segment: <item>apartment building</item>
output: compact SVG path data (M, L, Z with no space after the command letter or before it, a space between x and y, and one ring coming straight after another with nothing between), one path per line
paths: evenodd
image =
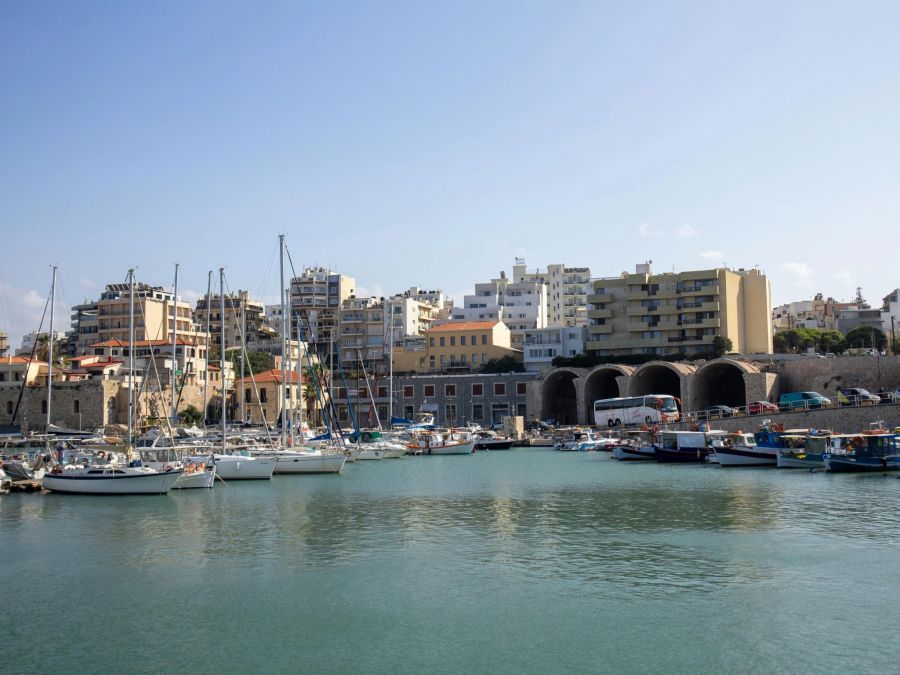
M0 357L6 356L9 348L8 340L8 336L6 332L0 331Z
M135 340L170 340L177 324L178 334L191 340L205 342L205 333L200 333L194 323L192 307L188 302L174 299L173 294L160 287L138 282L135 286L134 313ZM97 303L97 328L94 343L115 340L127 341L129 337L129 284L108 284ZM87 346L81 353L85 353L91 346Z
M505 272L501 271L499 277L485 283L476 284L474 294L464 296L464 307L452 309L452 321L485 321L500 320L511 330L511 343L513 347L522 347L525 330L543 328L547 326L547 286L543 283L531 281L514 282L507 277Z
M147 381L146 388L151 390L168 387L173 366L172 344L171 340L136 340L134 344L135 374L145 377ZM175 348L174 368L179 385L203 385L207 368L207 354L205 345L196 343L190 338L177 337ZM127 375L127 364L130 357L129 341L115 339L96 343L91 346L91 354L100 359L91 363L82 360L83 367L102 367L97 364L117 362L123 364L122 375Z
M68 356L72 357L87 353L91 345L98 341L99 323L99 304L97 300L86 300L82 303L71 307L70 321L71 329L67 336Z
M284 382L287 381L287 418L298 417L306 420L306 402L301 394L300 377L296 371L288 371L286 381L282 376L282 372L276 368L253 376L238 380L237 385L245 420L253 424L265 424L270 427L280 425L282 410Z
M330 353L332 340L337 340L341 307L344 301L355 295L356 279L322 267L305 268L301 275L291 280L290 297L293 316L291 317L292 333L296 333L296 313L303 318L302 339L314 346L318 354L325 357Z
M900 321L900 289L895 289L883 298L882 313L882 325L881 329L890 340L895 340L897 335L898 321ZM3 350L0 350L1 355Z
M245 339L248 343L255 341L260 331L273 333L266 322L266 309L262 302L252 299L247 291L240 290L236 293L225 295L225 313L223 318L221 310L221 296L217 294L210 297L204 296L198 299L194 313L194 319L198 330L206 332L207 320L209 321L210 344L217 347L221 344L223 324L225 328L225 343L226 349L240 348L241 344L240 336L243 328Z
M523 362L527 371L542 371L550 368L555 357L572 357L584 352L586 326L575 326L568 327L554 327L530 330L525 331L523 350Z
M586 352L602 356L634 354L670 356L712 353L715 336L731 339L733 351L743 353L772 353L771 290L769 280L758 270L720 268L674 273L653 274L650 263L637 265L634 274L623 273L620 277L597 279L594 283L593 293L588 299L590 303L588 333L585 345Z
M361 359L368 370L382 370L385 357L385 301L379 298L351 298L343 301L339 314L338 341L340 362L348 367L354 367Z
M511 347L511 330L501 321L451 322L427 329L419 346L412 348L395 349L393 354L394 372L438 372L478 370L490 360L510 356L518 360L522 359L522 351Z
M547 327L582 326L587 325L587 312L588 308L587 297L592 292L591 279L591 271L589 267L568 267L563 264L549 264L546 270L537 269L529 272L524 262L518 262L513 268L513 283L541 283L547 287Z

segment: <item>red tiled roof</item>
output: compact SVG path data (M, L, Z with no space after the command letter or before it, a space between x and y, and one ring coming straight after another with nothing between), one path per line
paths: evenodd
M32 363L36 365L46 365L46 362L40 361L36 359L31 359L30 357L20 356L8 356L0 358L0 364L25 364Z
M493 321L469 321L451 322L431 327L428 332L458 331L467 330L485 330L490 329L497 325L500 321L495 320Z
M112 360L110 361L106 361L95 363L87 364L81 367L87 369L105 368L105 367L121 365L124 363L118 360Z
M282 375L281 371L277 369L272 369L274 370L265 371L252 377L247 377L239 381L241 383L255 381L257 384L262 383L282 383ZM299 380L299 374L294 371L288 371L288 382L294 384L298 384Z

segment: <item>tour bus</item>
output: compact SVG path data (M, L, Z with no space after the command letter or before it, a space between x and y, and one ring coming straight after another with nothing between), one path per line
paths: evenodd
M635 424L654 424L678 421L680 417L676 398L669 395L647 395L643 396L599 400L594 403L595 425L610 427Z

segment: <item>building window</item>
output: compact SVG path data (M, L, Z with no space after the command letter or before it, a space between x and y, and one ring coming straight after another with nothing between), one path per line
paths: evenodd
M444 338L443 336L439 338L439 343L441 347L445 346L445 336Z
M526 404L522 403L518 403L516 407L517 413L515 413L519 416L524 417L526 416Z
M338 387L337 390L336 394L338 399L345 399L347 398L346 393L346 389L343 387Z
M75 399L73 403L73 411L76 415L80 413L80 401L79 399Z
M357 396L359 399L363 399L367 398L368 394L367 389L363 387L359 387L357 391Z
M445 384L445 396L449 397L456 396L456 384Z
M13 405L12 401L8 401L7 404L7 414L12 416L13 412Z
M471 388L472 396L483 396L483 383L472 383Z
M380 398L385 398L389 396L388 387L384 386L379 386L377 389L377 396Z
M472 354L471 357L471 363L473 366L478 364L478 355L476 354Z
M411 399L414 395L414 387L411 385L403 385L403 398L407 398Z
M477 403L479 404L473 404L472 409L472 415L473 421L480 421L484 419L484 408L483 404Z
M526 382L517 382L516 385L516 391L517 395L525 395L527 390L526 387Z
M472 335L470 344L474 347L477 343L477 335Z
M412 419L414 415L414 406L410 405L405 405L404 408L404 417L407 419Z
M429 345L430 347L434 347L435 345L435 341L434 337L430 337L429 340Z
M45 415L47 412L48 405L46 400L42 400L41 405L41 413Z
M454 336L450 336L450 346L456 346L456 337Z
M493 392L495 396L506 396L506 384L503 382L495 382L493 385Z
M344 422L348 421L348 409L346 405L342 405L338 407L338 415L339 421Z
M247 403L251 403L252 399L252 392L251 388L245 388L244 397L244 402Z
M487 336L488 335L484 334L481 337L481 343L482 345L486 345L487 343Z
M430 369L434 369L436 363L434 354L429 357L429 365Z
M465 335L461 335L460 338L460 346L466 346L466 337Z
M267 403L267 389L265 388L261 388L259 392L260 400L261 403Z
M435 397L435 387L432 383L427 385L424 385L423 390L423 395L426 397Z

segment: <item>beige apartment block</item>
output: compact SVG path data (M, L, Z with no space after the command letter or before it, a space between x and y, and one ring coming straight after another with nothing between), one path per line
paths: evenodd
M448 323L433 327L425 331L424 338L417 347L394 349L394 372L415 372L419 373L475 370L479 369L490 360L510 356L518 360L522 360L522 351L511 347L510 329L501 321L467 321Z
M221 311L221 295L215 294L208 299L206 295L198 299L194 313L194 319L197 330L205 332L209 323L210 344L218 347L221 343L221 335L224 324L226 349L240 348L241 344L240 336L242 331L248 344L257 341L261 330L274 335L274 332L266 326L264 304L260 301L252 299L247 291L240 290L234 294L226 294L224 318Z
M637 354L663 356L712 354L715 336L721 336L731 340L733 352L752 354L772 352L771 287L767 277L758 270L720 268L674 273L653 274L649 263L638 265L634 274L623 273L620 277L598 279L594 283L593 294L588 298L590 305L585 351L602 357Z
M201 335L194 324L192 308L188 302L175 300L172 294L161 287L155 287L139 282L135 285L134 316L135 340L171 340L172 332L177 327L178 334L194 342L198 340L205 343L205 334ZM108 284L97 304L97 331L92 343L114 340L129 341L130 312L129 284Z

